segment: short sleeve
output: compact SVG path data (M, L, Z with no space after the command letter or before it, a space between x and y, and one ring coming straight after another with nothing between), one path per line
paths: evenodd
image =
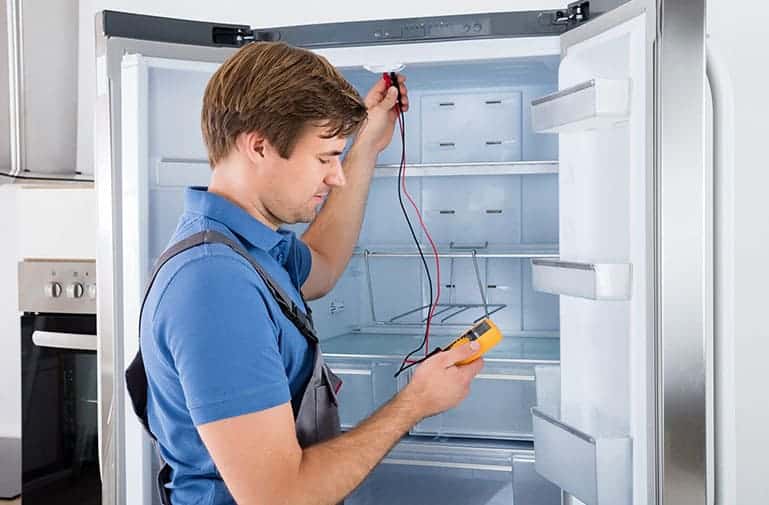
M286 267L290 274L293 282L295 282L297 287L300 288L308 278L311 270L312 262L311 252L308 246L293 233L290 236L289 252Z
M192 420L197 425L267 409L290 401L291 397L284 365L278 347L278 328L273 320L263 295L264 285L253 269L238 258L224 254L199 257L180 267L168 284L159 302L153 321L156 338L166 340L158 346L166 349L177 372Z

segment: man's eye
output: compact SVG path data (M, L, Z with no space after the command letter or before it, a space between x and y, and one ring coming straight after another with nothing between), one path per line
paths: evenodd
M331 161L330 160L319 158L319 161L323 164L327 164Z

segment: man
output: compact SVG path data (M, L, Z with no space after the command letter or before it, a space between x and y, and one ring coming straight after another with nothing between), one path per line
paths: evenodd
M213 171L209 187L188 189L185 208L172 241L164 258L145 300L140 329L146 398L139 401L167 468L161 475L164 499L175 504L335 504L349 494L408 430L421 419L457 405L468 393L470 382L482 367L482 359L458 368L454 364L471 356L478 348L468 345L435 355L417 368L409 385L371 417L347 433L339 435L334 377L323 363L301 293L309 299L321 297L332 288L346 267L359 234L368 190L378 153L388 145L394 131L397 90L380 80L363 99L323 57L280 43L256 43L243 47L216 71L205 90L201 124ZM301 239L278 228L284 224L313 221ZM399 78L403 109L409 106L403 77ZM342 164L339 158L350 135L354 141Z

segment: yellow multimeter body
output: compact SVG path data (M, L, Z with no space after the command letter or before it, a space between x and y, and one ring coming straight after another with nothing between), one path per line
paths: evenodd
M477 341L480 345L480 349L468 359L455 363L459 366L468 364L474 361L483 355L499 343L503 337L502 333L493 321L488 317L481 320L450 344L445 350L473 341Z

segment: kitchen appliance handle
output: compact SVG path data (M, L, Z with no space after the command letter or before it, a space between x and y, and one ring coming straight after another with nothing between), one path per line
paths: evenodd
M32 335L32 340L35 345L41 347L75 350L92 351L97 351L97 335L35 330Z
M734 232L735 122L734 91L725 61L713 40L709 36L706 40L706 74L710 86L713 112L713 339L711 350L712 356L713 420L713 438L709 442L711 457L709 466L716 466L707 473L714 476L714 492L708 493L716 503L734 503L736 456L736 414L734 400L735 385L734 364L735 353L734 344L735 313L734 286L735 265L734 248Z

